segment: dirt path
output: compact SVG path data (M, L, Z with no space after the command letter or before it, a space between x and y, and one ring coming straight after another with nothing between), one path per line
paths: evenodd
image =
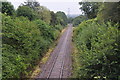
M49 59L46 64L42 66L42 71L38 77L39 78L68 78L71 74L71 51L72 47L71 43L72 35L72 26L70 23L61 37L58 43L58 44L54 50L51 54L49 58Z

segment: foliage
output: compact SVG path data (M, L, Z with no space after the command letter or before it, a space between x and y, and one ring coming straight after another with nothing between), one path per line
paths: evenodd
M2 2L0 0L0 14L2 11Z
M104 22L105 21L111 21L115 23L116 23L120 22L120 15L119 17L120 11L120 2L113 2L111 3L108 2L104 3L100 6L98 16L97 16L99 20Z
M83 15L81 15L79 16L74 18L72 22L73 24L73 26L77 26L82 22L88 19L87 18L87 17Z
M59 10L56 14L60 24L64 26L67 25L67 17L65 13L60 11Z
M75 30L74 33L74 41L76 45L78 51L74 56L75 63L74 68L74 77L77 77L83 80L99 80L97 79L106 80L119 80L120 74L119 75L120 71L120 33L118 29L117 28L118 25L112 25L110 22L99 24L97 19L92 19L90 20L82 22Z
M58 21L56 14L52 11L51 12L51 16L50 25L54 26L58 24L59 24Z
M53 36L54 40L57 40L61 31L62 31L63 27L62 25L58 24L52 27L53 33L54 38Z
M52 16L50 10L43 6L40 6L40 3L35 0L29 0L25 2L23 2L25 3L21 5L24 6L28 7L32 10L33 16L31 16L35 18L33 19L40 19L44 21L49 24L50 24L52 18L50 17ZM29 12L27 10L24 11ZM26 14L25 12L24 15ZM28 13L27 12L27 14L28 14Z
M40 32L41 30L41 36L43 36L45 40L53 41L51 40L55 39L53 37L52 28L47 24L43 21L41 20L37 20L33 22L35 22L36 25L37 23L37 27L38 25ZM51 42L50 41L50 43L51 43Z
M43 6L40 6L36 8L36 11L38 15L38 18L49 24L50 24L51 17L50 10Z
M14 15L15 11L13 5L9 2L2 2L2 13L4 13L11 16L12 15Z
M19 6L17 10L17 16L22 16L26 17L30 20L34 20L35 19L35 15L34 11L30 8L26 6Z
M19 78L27 76L30 71L31 67L32 69L35 64L36 66L36 61L40 59L48 49L51 44L52 46L53 41L57 39L59 32L60 32L59 29L52 27L51 27L44 22L40 20L30 21L27 19L23 17L19 17L13 18L9 16L2 15L2 25L3 29L2 34L3 38L2 39L3 44L2 53L2 58L3 62L2 67L2 74L3 78Z
M67 23L68 21L68 23L72 23L73 22L73 18L72 17L68 17Z
M86 14L88 18L91 19L96 17L98 12L99 7L99 3L97 2L79 2L80 6L81 5L80 9L84 12L85 16Z
M40 3L35 0L26 0L28 1L24 2L25 3L21 5L26 6L27 6L34 10L35 10L35 8L40 6Z
M54 28L60 31L61 32L63 28L63 26L59 24L57 26L56 24Z

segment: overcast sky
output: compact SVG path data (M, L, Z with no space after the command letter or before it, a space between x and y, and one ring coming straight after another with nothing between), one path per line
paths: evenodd
M67 14L68 14L68 10L69 10L69 14L81 14L81 12L79 8L81 6L77 3L81 1L82 0L35 0L39 2L41 6L45 6L52 11L57 12L58 11L62 11L66 13ZM22 3L23 3L27 0L18 0L20 1L16 0L6 0L12 3L14 5L15 9Z

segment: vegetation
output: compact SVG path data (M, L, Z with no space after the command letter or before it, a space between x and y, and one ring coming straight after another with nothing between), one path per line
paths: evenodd
M119 23L120 21L120 15L119 17L120 11L120 2L114 2L110 3L106 2L108 3L103 3L100 7L98 15L98 19L102 21L103 22L110 21L114 23Z
M73 41L74 41L76 47L76 51L78 51L73 54L74 65L73 66L73 77L82 79L80 80L99 80L97 79L104 80L119 80L120 78L120 57L120 33L119 28L120 26L119 21L120 19L118 19L119 17L118 13L120 12L120 11L118 11L120 7L119 2L115 2L117 3L99 3L100 7L98 9L97 17L95 18L94 14L95 13L93 13L87 16L94 16L92 17L87 17L89 18L93 18L95 19L90 19L86 21L83 21L79 26L75 28L74 33L74 37ZM84 5L88 5L87 1ZM87 12L83 13L86 14L86 13ZM94 3L89 3L92 4ZM85 10L88 11L90 10ZM83 9L83 6L82 7Z
M27 75L29 71L28 70L35 65L36 65L36 61L40 59L48 49L52 42L57 39L59 32L60 32L59 29L51 27L44 22L40 20L38 20L31 22L27 19L23 17L13 19L9 16L7 16L3 15L2 23L3 29L3 51L3 77L6 78L14 78L14 77L18 78L24 75Z
M8 2L2 2L2 4L6 4L2 6L3 11L4 11L2 15L2 62L3 60L2 69L2 77L5 78L22 78L28 76L30 73L31 75L32 70L37 63L45 54L48 50L50 46L52 46L54 42L58 37L60 33L63 28L63 23L61 24L56 22L55 24L54 21L60 16L57 16L53 11L51 15L51 11L46 8L42 6L40 6L38 2L35 3L27 2L24 4L18 7L19 8L15 11L14 12L13 5L11 8L11 4ZM16 12L16 15L12 13ZM64 25L66 24L68 23L64 23ZM63 17L59 18L62 19ZM12 15L14 16L11 16Z
M67 22L70 23L72 23L74 18L70 17L69 16Z
M26 2L22 3L22 6L27 6L34 10L37 9L35 8L40 6L40 3L35 0L26 0Z
M60 24L58 20L57 16L52 10L50 14L52 15L51 16L50 25L54 26L58 24Z
M6 2L2 3L2 13L9 15L14 15L15 11L13 5L9 2Z
M30 7L26 6L19 6L17 10L17 16L22 16L26 17L30 20L34 20L35 19L35 15L34 12Z
M43 6L40 6L40 3L34 0L31 1L29 0L28 1L23 3L15 12L14 7L10 2L3 2L1 7L2 7L2 40L2 62L3 60L2 69L2 77L6 79L9 78L22 78L28 76L31 72L32 74L32 70L37 63L45 54L48 50L50 46L52 46L54 42L58 37L63 27L67 25L67 23L73 23L74 26L79 26L75 28L74 27L74 31L73 40L75 44L76 50L76 51L78 51L73 54L73 77L75 78L79 78L82 80L119 80L120 78L120 22L120 15L119 17L120 11L120 2L109 3L87 2L79 2L79 3L81 7L79 8L83 11L83 15L81 15L73 19L74 18L69 18L69 21L68 19L64 12L59 11L55 13L52 11Z
M72 22L73 26L77 26L82 22L88 19L87 18L87 17L83 15L81 15L79 16L74 18Z
M92 80L96 78L111 80L111 79L118 80L119 75L120 71L119 72L120 63L119 59L120 59L120 40L120 34L116 26L118 25L115 25L113 27L109 21L106 25L105 23L101 24L98 23L97 20L93 20L95 19L91 20L90 20L82 22L79 26L75 31L74 38L75 43L78 50L78 52L75 56L75 61L77 62L75 66L74 67L75 72L74 77L78 77L83 80L83 79L87 79Z
M43 6L40 6L36 8L36 11L38 15L38 18L46 22L46 23L50 24L51 17L50 10Z
M80 8L86 16L90 19L95 18L97 15L99 7L100 6L98 2L80 2L78 3L82 6Z
M60 24L64 26L67 25L67 17L64 12L58 11L56 14Z

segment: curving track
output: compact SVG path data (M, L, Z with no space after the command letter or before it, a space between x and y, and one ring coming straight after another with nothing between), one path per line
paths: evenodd
M71 43L72 37L72 24L68 24L68 26L63 34L60 39L58 44L54 50L51 54L48 61L47 61L45 65L42 66L42 71L38 77L39 78L47 78L45 79L54 78L68 78L71 74L71 51L72 47Z

